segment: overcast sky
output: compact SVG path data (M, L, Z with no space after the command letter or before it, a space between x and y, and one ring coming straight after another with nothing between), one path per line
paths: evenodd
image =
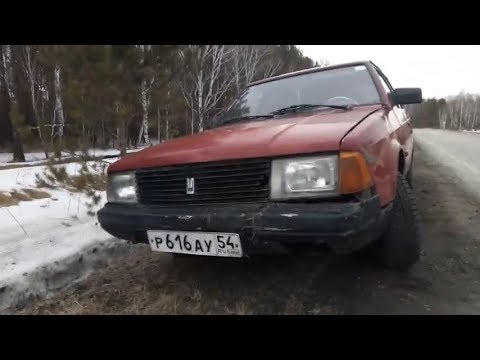
M298 45L305 55L315 60L326 59L332 64L362 60L371 60L382 69L394 87L422 87L424 98L435 97L443 97L457 94L463 90L467 92L480 94L480 45L474 45Z

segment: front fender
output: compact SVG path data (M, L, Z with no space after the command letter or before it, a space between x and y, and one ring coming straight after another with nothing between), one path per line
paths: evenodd
M380 197L381 206L385 206L394 200L396 192L399 157L401 146L394 134L388 127L382 112L378 112L371 115L357 126L342 139L340 146L340 151L356 151L360 152L364 155L371 173L376 191Z

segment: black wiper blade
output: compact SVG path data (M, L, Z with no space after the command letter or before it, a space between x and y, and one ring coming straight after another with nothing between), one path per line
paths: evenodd
M318 107L326 107L338 109L348 110L352 109L352 105L338 105L318 104L297 104L299 105L294 105L276 110L270 113L274 115L301 110Z
M246 120L252 120L262 118L273 118L274 116L274 114L263 114L261 115L253 115L245 116L234 118L229 119L222 121L222 124L234 123L235 122Z

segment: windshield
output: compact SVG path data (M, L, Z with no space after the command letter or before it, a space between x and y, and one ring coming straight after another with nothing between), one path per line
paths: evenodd
M346 67L294 76L255 85L248 88L235 100L225 113L218 118L217 126L234 119L268 114L279 109L302 104L345 105L363 105L380 103L380 97L373 81L366 67L362 65Z

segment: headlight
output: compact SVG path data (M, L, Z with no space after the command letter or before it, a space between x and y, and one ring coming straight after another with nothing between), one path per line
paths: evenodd
M277 200L282 199L312 197L332 196L339 194L338 183L338 155L330 155L328 156L304 157L273 160L272 163L271 186L271 199Z
M135 173L127 173L115 174L116 173L108 175L107 190L107 202L117 202L136 203L137 201L135 181Z

